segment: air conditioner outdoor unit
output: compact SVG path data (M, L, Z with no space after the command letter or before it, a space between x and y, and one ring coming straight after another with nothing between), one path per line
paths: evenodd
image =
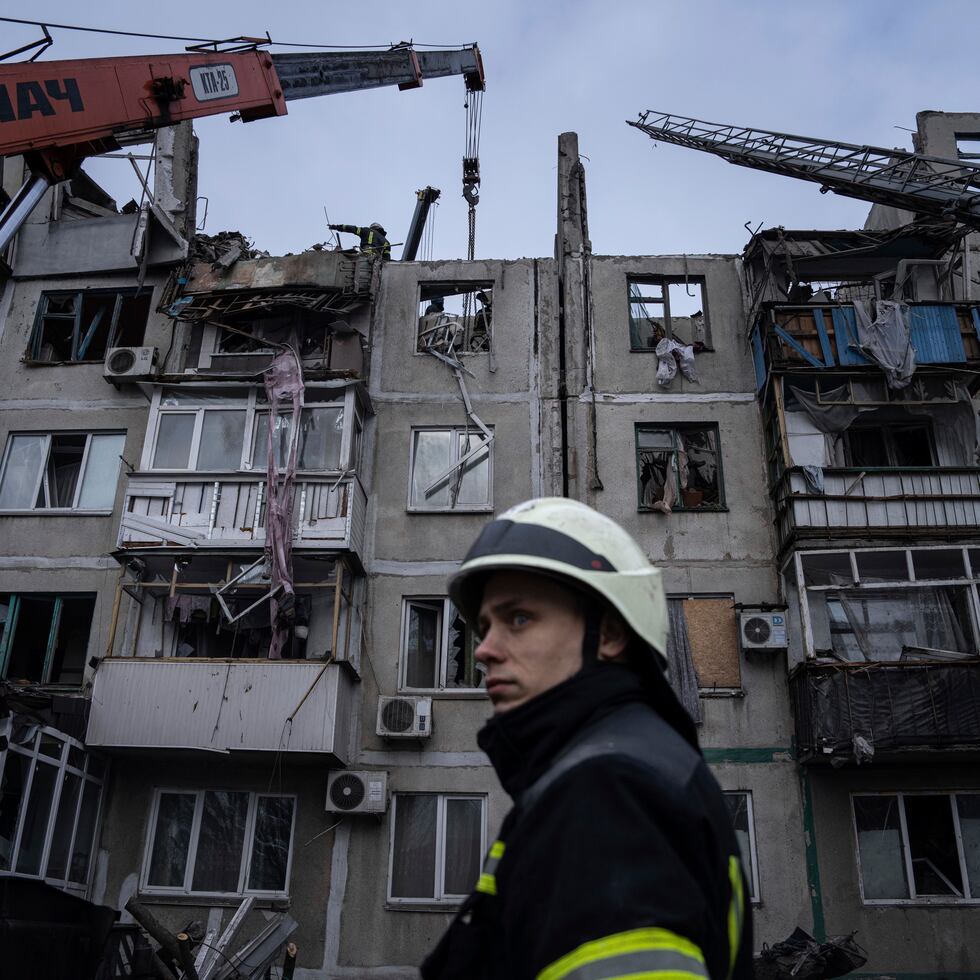
M786 619L785 612L742 611L739 620L739 631L743 650L773 650L786 649L788 645Z
M104 363L104 377L110 380L133 380L149 378L153 375L156 359L156 347L117 347L108 349Z
M377 734L389 738L409 738L413 739L428 738L432 729L432 699L428 697L396 696L397 697L383 696L379 698L377 721Z
M387 771L341 771L330 772L328 778L326 810L350 814L383 814L387 809Z

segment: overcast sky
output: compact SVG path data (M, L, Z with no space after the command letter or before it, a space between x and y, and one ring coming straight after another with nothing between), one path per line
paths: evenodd
M3 15L134 31L214 37L269 33L280 41L343 45L373 45L408 40L451 46L479 42L487 75L481 143L482 197L477 216L476 257L548 256L553 252L557 135L577 131L586 166L591 238L597 255L739 252L748 239L743 224L833 228L861 227L868 205L819 191L816 185L734 167L708 154L654 142L624 123L646 108L842 141L909 148L917 110L980 111L976 49L980 12L977 0L887 0L676 2L641 0L501 1L484 5L424 0L413 2L191 2L176 0L154 5L92 0L86 4L41 0L37 7L0 3ZM383 89L289 103L288 116L241 125L221 116L195 122L201 142L199 193L209 199L206 232L239 229L272 254L300 251L327 238L323 208L334 222L385 224L393 243L404 240L419 188L431 183L443 192L435 224L434 258L466 256L466 206L460 195L465 114L461 77L428 81L420 90ZM183 44L53 30L56 41L43 60L179 51ZM127 161L104 160L88 168L122 203L140 191ZM1 49L13 48L38 36L35 28L0 23Z

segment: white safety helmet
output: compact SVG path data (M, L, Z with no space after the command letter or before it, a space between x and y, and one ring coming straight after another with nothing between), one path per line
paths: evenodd
M667 670L667 607L660 570L652 566L637 542L618 524L583 503L568 498L550 497L530 500L506 511L500 518L487 524L465 557L461 567L449 580L449 595L470 626L476 628L484 583L488 574L500 570L525 570L568 581L571 586L593 592L615 609L640 640L653 651L662 669Z

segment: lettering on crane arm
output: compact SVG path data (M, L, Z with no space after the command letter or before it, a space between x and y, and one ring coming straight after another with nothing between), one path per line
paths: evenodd
M237 79L232 64L212 64L203 66L191 67L189 72L194 94L198 101L207 101L237 96L239 91Z
M57 109L53 103L67 101L72 113L84 111L84 104L75 78L55 79L19 82L10 91L6 85L0 84L0 123L31 119L37 113L45 117L55 115Z

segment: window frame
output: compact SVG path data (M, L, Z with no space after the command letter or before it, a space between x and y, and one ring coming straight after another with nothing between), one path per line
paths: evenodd
M751 904L760 905L762 901L761 896L756 833L753 795L751 790L743 789L736 790L723 790L723 796L728 797L735 797L740 796L745 798L748 823L749 847L750 847L748 875L750 891L749 898ZM744 868L745 862L745 855L740 855Z
M106 288L66 290L45 290L40 295L24 361L32 365L104 364L105 356L98 358L78 358L77 353L80 340L82 307L86 297L115 296L112 315L106 340L106 353L118 344L119 332L119 321L124 300L141 296L144 291L137 287ZM43 322L48 317L47 308L49 299L62 299L75 296L76 308L73 318L62 314L53 314L52 319L73 320L72 337L72 356L67 360L41 360L39 355L43 339ZM147 319L144 325L143 340L152 310L152 288L146 292L148 298Z
M269 414L269 405L264 399L260 399L258 389L254 387L245 392L240 391L227 395L228 404L194 404L193 397L195 393L208 397L221 390L208 387L196 391L185 384L179 387L180 393L187 401L184 405L166 406L161 404L170 391L157 388L152 398L140 464L140 472L160 474L170 473L183 475L224 473L265 474L265 468L254 468L254 448L259 416ZM195 466L199 462L204 415L208 411L229 411L246 413L238 469L202 469ZM344 422L341 439L339 468L334 470L297 470L297 472L329 475L356 472L359 461L351 457L360 451L360 438L364 424L362 414L353 385L348 385L341 394L326 400L306 400L301 409L338 408L342 410ZM195 414L195 419L187 460L195 464L184 468L154 467L161 417L175 414ZM282 405L278 414L291 414L291 409L285 412ZM307 392L322 390L313 388Z
M103 772L98 775L91 771L91 761L97 757L80 741L50 726L39 726L30 748L8 741L12 725L8 720L6 729L7 745L0 752L0 781L11 755L18 755L31 760L18 809L10 855L10 869L0 871L0 878L13 877L40 880L69 893L85 896L94 871L96 854L99 837L109 762L98 757ZM45 874L30 874L16 870L23 838L24 823L38 765L47 765L57 769L38 866ZM58 878L47 875L64 786L68 774L81 778L66 856L65 877ZM98 796L95 810L86 871L83 883L71 879L71 867L79 837L79 829L86 786L91 783L98 787ZM59 760L55 760L40 751L42 734L63 742ZM80 768L69 762L70 748L84 754L84 766Z
M449 632L454 606L451 599L446 595L424 594L422 595L403 595L399 647L398 672L398 692L408 694L433 694L464 698L480 698L487 697L485 687L449 687L446 681L449 663ZM408 644L410 616L412 604L442 604L440 615L438 660L438 684L434 687L411 687L407 685L408 662ZM474 649L478 642L473 634Z
M843 445L847 468L861 469L867 472L874 472L883 469L898 469L903 471L930 470L939 464L933 426L931 420L919 421L903 421L887 420L877 423L854 423L843 432ZM898 431L920 429L925 435L931 460L929 464L919 467L902 465L896 462L896 443ZM881 432L883 447L889 463L883 467L868 466L854 463L852 457L851 437L853 432L876 431Z
M79 690L84 684L84 667L82 682L77 685L56 684L49 679L53 664L56 641L60 627L64 598L89 598L94 600L91 620L89 624L89 636L86 647L86 663L92 639L92 626L94 622L98 594L93 592L63 593L41 592L9 592L10 604L6 620L0 624L0 680L6 679L9 666L10 648L15 636L19 619L20 601L22 597L38 598L54 598L54 602L40 681L35 682L42 686L63 688L67 690Z
M959 811L955 801L958 796L980 796L980 788L941 790L930 789L909 791L898 790L865 791L857 790L849 792L849 805L859 890L862 904L870 906L958 906L974 907L980 904L980 894L968 897L942 896L915 896L915 884L904 799L909 796L932 796L945 797L950 803L954 836L964 891L971 892L960 823ZM854 799L858 797L884 797L895 797L899 802L899 826L904 872L910 897L904 898L880 899L866 898Z
M433 513L453 514L460 513L493 513L493 462L495 438L493 425L486 426L491 432L491 439L485 440L487 451L487 502L474 505L449 505L427 506L413 503L413 490L417 435L423 432L449 432L451 440L451 450L454 460L460 460L460 438L472 436L483 438L481 431L475 426L420 425L411 427L409 434L409 457L406 510L410 513L428 514Z
M294 793L265 792L226 787L183 788L166 786L154 788L139 880L139 893L144 895L195 897L205 896L226 897L288 898L294 853L296 823L298 808L298 796ZM239 889L233 892L195 891L192 887L201 827L205 793L210 792L247 793L248 805L244 833L243 853L239 873ZM253 856L257 805L260 797L287 798L293 801L284 889L279 891L247 889ZM148 881L157 829L160 801L164 794L193 795L195 798L183 885L179 886L150 885Z
M44 458L35 481L31 500L36 500L45 480L49 464L53 438L57 436L85 436L86 440L71 507L1 508L0 515L30 515L34 516L55 515L61 516L69 514L108 516L114 512L115 502L109 508L83 508L78 506L87 469L93 436L114 435L123 437L123 450L125 446L126 430L59 430L12 430L8 432L3 453L0 457L0 487L4 482L13 447L13 438L19 436L40 436L45 439ZM117 469L117 492L119 482Z
M386 889L386 904L392 908L447 907L457 907L470 895L440 894L445 877L446 843L446 817L447 801L452 799L477 800L481 803L481 828L479 848L479 856L481 861L487 851L488 797L486 793L410 791L392 793L391 816L389 822L389 847ZM393 896L392 892L398 800L400 796L435 796L437 800L436 825L436 845L434 868L434 897L411 897Z
M691 431L708 429L713 431L715 437L717 461L717 478L719 503L688 507L684 506L679 485L676 500L671 506L671 512L690 513L721 513L729 511L725 489L723 458L719 423L714 421L706 422L652 422L642 421L634 423L634 462L637 498L637 513L658 513L653 507L643 505L640 458L641 450L639 444L641 432L661 432L670 434L672 445L669 451L674 454L679 451L676 442L677 435ZM676 473L676 469L670 466L671 472Z
M712 351L710 319L705 275L684 276L652 275L628 273L626 277L627 293L627 314L629 346L630 353L655 353L656 345L652 346L636 347L633 342L634 330L633 303L654 303L663 306L665 338L674 339L670 313L669 286L676 285L696 284L700 286L704 324L703 350ZM661 286L662 299L640 295L634 297L631 290L634 285L639 287L648 286ZM692 345L699 341L692 337L685 342Z
M460 349L453 352L458 356L470 357L483 354L491 354L495 352L494 340L496 316L496 279L438 280L419 280L417 284L414 320L415 324L414 340L412 354L416 356L430 356L427 351L419 349L419 329L423 315L423 303L432 301L422 299L422 292L427 289L436 289L440 287L448 287L444 296L455 295L475 294L480 291L489 291L492 312L488 332L488 349L476 351ZM463 290L455 289L459 286L468 286L473 288ZM475 320L475 311L470 317Z
M961 624L971 640L975 651L980 652L980 548L963 545L948 544L928 546L905 546L897 545L872 548L824 548L794 552L783 565L780 573L787 596L795 590L797 594L805 659L814 662L837 662L835 658L818 654L814 645L813 621L809 596L811 592L838 592L843 589L861 591L910 589L926 587L948 587L966 589L969 622ZM817 555L846 555L851 569L852 582L848 585L810 585L805 582L803 558ZM907 578L880 582L862 582L857 563L857 554L875 552L901 552L905 554ZM959 551L962 556L964 575L958 578L918 578L915 571L914 554L930 551ZM978 552L977 558L971 557L971 551ZM866 661L872 663L890 661Z

